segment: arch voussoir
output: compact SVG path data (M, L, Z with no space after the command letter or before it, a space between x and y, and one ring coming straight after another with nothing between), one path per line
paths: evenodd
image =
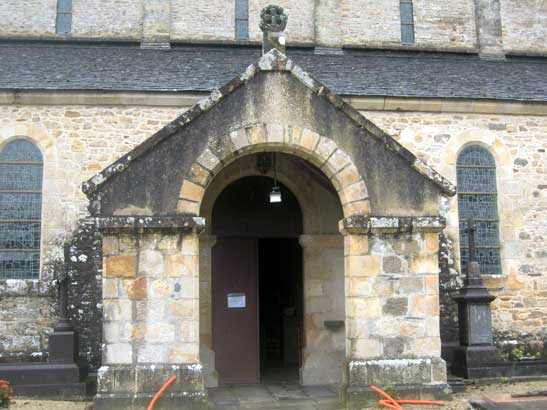
M198 214L206 187L223 166L241 156L258 152L271 151L293 154L309 161L318 167L332 183L338 194L345 216L369 214L370 206L365 182L350 156L339 147L336 142L309 129L278 124L257 124L252 126L242 127L220 137L213 144L209 144L200 154L192 165L181 186L177 211L183 213Z

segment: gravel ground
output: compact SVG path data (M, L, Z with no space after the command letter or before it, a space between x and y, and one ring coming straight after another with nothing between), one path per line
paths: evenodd
M476 399L480 399L483 395L505 393L522 393L533 390L543 390L547 389L547 380L542 381L511 383L494 384L477 386L469 386L464 393L458 393L453 395L453 400L446 403L445 407L433 406L419 406L406 407L414 410L428 410L432 409L443 410L470 410L469 400ZM22 398L16 398L16 403L11 406L10 409L17 410L93 410L91 402L48 401ZM372 410L379 410L379 406Z

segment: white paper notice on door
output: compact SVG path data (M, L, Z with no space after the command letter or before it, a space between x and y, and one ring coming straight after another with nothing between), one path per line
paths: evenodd
M227 302L228 308L245 308L246 306L246 297L245 293L228 293L227 296Z

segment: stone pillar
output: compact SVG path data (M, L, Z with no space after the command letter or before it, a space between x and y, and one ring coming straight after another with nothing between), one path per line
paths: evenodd
M215 356L213 348L212 323L212 295L211 291L212 279L212 249L216 242L216 236L202 234L199 239L199 253L200 313L200 356L203 368L204 383L206 387L218 387L218 374L215 369Z
M479 49L479 55L484 58L499 59L504 59L500 6L500 0L475 0L475 14L477 38Z
M170 0L143 0L143 32L141 46L143 48L170 48L170 27L171 11Z
M303 362L300 371L300 379L302 384L306 385L329 384L340 384L342 379L345 350L344 324L345 316L344 300L343 251L343 237L339 235L302 235L299 239L303 255L304 318L304 345L302 354Z
M98 373L98 394L95 401L95 409L120 409L128 410L145 409L156 392L172 375L177 376L177 380L169 389L169 393L156 405L156 409L206 406L205 393L202 378L202 369L199 359L199 316L198 235L172 226L168 228L113 229L103 232L104 269L103 274L103 364Z
M439 327L438 246L438 233L443 225L436 219L425 223L409 218L374 218L354 216L341 221L341 230L345 235L346 341L348 366L346 396L348 408L359 409L366 406L369 400L377 400L376 394L371 394L370 385L393 386L401 395L415 398L440 397L447 391L446 366L442 359Z

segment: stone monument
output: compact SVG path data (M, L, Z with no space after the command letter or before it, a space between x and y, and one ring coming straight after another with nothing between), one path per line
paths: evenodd
M470 378L483 377L481 369L500 361L498 352L493 343L491 311L490 303L496 298L487 291L480 274L480 266L476 259L475 236L476 228L473 223L472 219L468 219L466 232L468 236L469 256L467 273L464 284L459 293L454 299L458 304L460 346L455 350L452 371L455 375Z

